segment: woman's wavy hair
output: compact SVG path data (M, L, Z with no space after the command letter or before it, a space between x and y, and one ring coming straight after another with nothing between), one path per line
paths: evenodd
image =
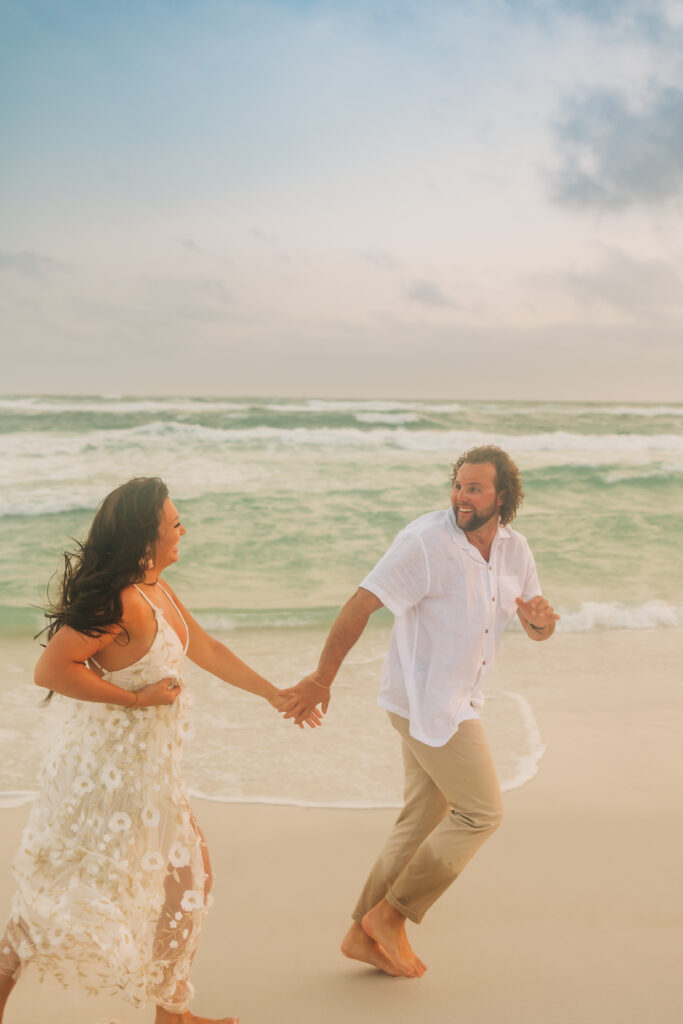
M60 581L58 595L53 601L48 593L49 606L44 610L48 620L47 633L49 640L63 625L89 636L99 636L122 619L121 593L128 586L142 581L156 545L164 501L168 495L168 489L162 480L156 477L132 478L106 496L98 508L85 543L77 542L77 550L65 552L63 573L57 574ZM125 631L117 641L126 644L129 639Z
M524 497L520 472L517 466L507 453L497 446L493 445L487 445L473 448L463 453L453 465L452 482L453 484L459 470L464 464L492 463L496 472L495 486L497 494L504 492L503 502L500 509L500 521L502 525L506 525L514 519L518 508Z

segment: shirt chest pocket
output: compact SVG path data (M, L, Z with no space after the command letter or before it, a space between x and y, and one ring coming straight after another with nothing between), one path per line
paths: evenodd
M497 577L499 611L511 619L517 611L516 598L521 597L521 586L517 575L506 575Z

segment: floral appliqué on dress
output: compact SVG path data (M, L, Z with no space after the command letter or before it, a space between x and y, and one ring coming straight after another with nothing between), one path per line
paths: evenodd
M121 991L138 1008L150 998L172 1012L183 1012L193 993L188 976L209 901L210 869L205 842L189 807L182 771L182 745L190 730L191 694L185 687L172 706L127 709L88 702L73 702L73 710L43 764L40 792L24 832L13 867L18 885L5 935L0 941L0 972L16 976L27 962L69 986L78 984L91 994ZM160 609L151 603L157 620L157 634L149 652L129 668L105 674L105 678L133 691L169 675L180 679L185 649Z

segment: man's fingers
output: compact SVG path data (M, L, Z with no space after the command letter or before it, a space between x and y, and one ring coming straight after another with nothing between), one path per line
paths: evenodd
M295 724L301 726L305 722L312 727L322 724L322 718L316 708L303 705L298 701L295 701L289 709L282 714L285 719L293 719Z

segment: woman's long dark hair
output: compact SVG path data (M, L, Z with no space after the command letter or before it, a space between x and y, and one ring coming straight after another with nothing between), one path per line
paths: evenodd
M169 491L161 478L149 477L131 479L108 495L98 508L85 543L78 542L77 550L64 553L64 567L57 596L44 611L48 619L47 634L49 639L63 626L67 625L87 636L99 636L122 619L121 592L128 586L142 581L149 562L153 557L165 499ZM125 632L118 642L127 643L129 638Z

